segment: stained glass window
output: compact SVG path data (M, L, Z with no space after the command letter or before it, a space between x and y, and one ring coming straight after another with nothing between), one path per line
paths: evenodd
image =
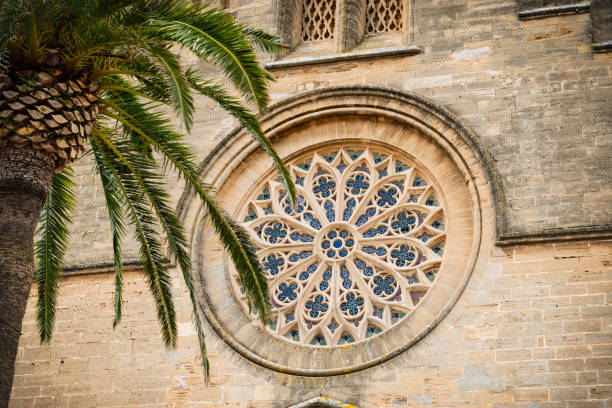
M313 347L347 346L379 335L400 322L416 308L434 284L443 259L445 239L445 220L444 201L429 173L398 153L375 148L349 149L338 147L323 151L306 153L287 163L298 190L298 201L293 207L282 185L274 175L255 188L242 210L241 220L252 236L269 282L273 319L265 329L282 339ZM238 275L233 273L234 292L248 310Z

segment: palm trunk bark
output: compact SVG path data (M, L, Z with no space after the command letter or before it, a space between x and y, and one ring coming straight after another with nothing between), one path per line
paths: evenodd
M0 407L7 407L10 397L17 351L22 326L22 322L33 278L34 261L33 256L33 239L37 223L49 189L55 165L53 156L45 151L35 150L30 147L20 148L8 146L0 149Z

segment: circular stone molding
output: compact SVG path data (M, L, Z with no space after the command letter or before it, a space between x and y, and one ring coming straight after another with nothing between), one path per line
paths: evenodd
M306 376L330 376L359 371L381 363L405 351L432 330L450 311L465 287L475 265L480 248L483 217L493 220L491 192L495 190L494 171L474 135L449 112L418 96L373 87L338 87L307 93L274 105L261 123L289 170L298 188L298 205L292 207L270 159L241 128L229 135L202 164L204 180L217 188L217 200L250 232L268 279L274 317L264 325L249 311L238 276L211 229L202 219L203 211L190 191L184 194L178 207L182 220L192 227L192 249L197 271L196 284L200 287L202 312L217 334L232 348L252 362L280 372Z

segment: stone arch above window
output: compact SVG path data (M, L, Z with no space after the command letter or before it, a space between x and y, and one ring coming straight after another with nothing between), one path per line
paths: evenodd
M428 334L451 310L467 283L481 251L487 254L493 242L495 179L490 178L488 156L479 149L477 139L448 112L429 101L413 95L371 87L338 87L304 94L275 105L261 121L266 132L289 167L302 195L308 195L297 211L285 206L272 163L243 130L237 130L225 139L202 166L204 180L217 188L217 199L250 231L266 265L276 320L264 325L244 306L238 280L207 224L201 222L202 208L192 205L191 192L182 197L179 207L184 224L193 225L191 245L204 316L226 344L250 361L273 370L303 376L341 375L372 367L402 353ZM287 252L268 260L268 252ZM310 260L316 256L319 264L312 269Z

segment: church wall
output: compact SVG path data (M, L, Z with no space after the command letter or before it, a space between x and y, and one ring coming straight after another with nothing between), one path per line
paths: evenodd
M273 103L309 90L340 85L375 85L415 93L435 101L462 119L479 137L492 156L502 180L507 216L507 237L525 241L521 245L493 246L494 234L487 234L489 252L479 255L482 266L475 272L458 302L441 324L408 351L379 366L346 376L314 378L288 376L256 366L231 351L208 326L206 331L212 372L209 386L203 383L196 342L190 322L190 308L178 272L173 268L181 337L176 351L164 351L150 295L141 274L134 267L125 273L124 316L119 328L113 330L111 247L102 194L93 179L87 158L78 163L80 208L76 216L58 308L57 330L50 346L39 346L34 321L35 290L29 303L18 358L11 407L167 406L178 407L284 408L321 394L362 407L463 406L530 407L608 407L612 398L611 241L588 238L608 231L611 223L610 178L610 153L612 106L611 54L592 52L589 13L520 21L515 0L414 0L412 43L424 51L417 55L337 62L272 70L276 81L271 86ZM236 123L209 101L198 99L194 130L187 139L202 160ZM227 4L239 20L273 31L275 8L271 1L230 0ZM536 242L527 238L567 233L566 242ZM125 260L137 259L136 245L127 242ZM172 182L173 197L178 201L184 187Z
M612 391L612 339L610 335L612 241L581 241L569 243L516 246L493 249L483 271L473 276L459 302L436 329L405 353L374 368L344 376L317 378L288 376L261 368L239 357L209 329L207 335L211 372L210 385L204 385L196 340L191 326L188 299L182 285L175 289L180 332L178 349L171 352L164 351L145 281L138 272L126 272L124 318L117 329L112 329L113 277L104 274L73 276L64 279L58 310L56 335L50 346L40 346L33 321L36 292L32 291L19 352L11 407L172 407L283 408L320 395L354 404L359 407L399 408L421 406L522 407L604 407L609 403Z

